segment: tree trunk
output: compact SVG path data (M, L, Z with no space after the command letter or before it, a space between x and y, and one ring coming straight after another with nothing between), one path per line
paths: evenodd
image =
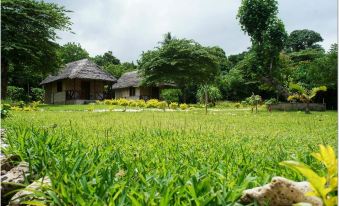
M8 77L8 73L9 63L6 59L2 58L1 59L1 99L5 99L7 96L7 91Z
M305 114L310 114L309 102L306 103Z
M205 89L205 114L207 114L208 100L208 92L206 87Z

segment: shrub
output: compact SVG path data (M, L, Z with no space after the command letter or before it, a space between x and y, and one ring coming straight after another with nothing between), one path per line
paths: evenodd
M103 105L104 103L104 101L98 100L97 100L94 102L98 105Z
M9 116L10 116L10 112L11 106L8 104L1 104L1 118L3 119Z
M161 109L163 109L165 112L165 109L168 105L166 101L160 101L158 104L158 108Z
M159 103L160 102L156 99L151 99L146 102L146 107L149 108L157 108Z
M165 89L161 91L160 98L168 102L178 102L179 100L179 98L182 94L180 90L181 89Z
M26 107L23 107L23 111L35 111L31 108L33 107L28 106L24 106Z
M21 108L24 108L25 104L25 102L23 101L19 101L17 105Z
M173 102L169 104L169 108L172 109L177 109L178 107L178 103L177 102Z
M180 104L180 109L183 110L184 110L188 109L188 105L184 103L182 104Z
M25 90L23 88L12 86L8 86L7 89L7 94L9 99L17 101L26 99Z
M44 89L38 88L31 88L31 92L32 100L34 101L38 101L43 102L45 93Z
M119 99L117 101L118 105L123 106L124 106L124 110L123 111L125 112L127 108L128 104L129 106L130 101L124 98Z
M137 100L136 103L137 101L137 106L141 108L147 107L146 106L146 102L145 101L141 99L142 100Z
M138 100L130 100L129 105L129 106L133 107L137 107L138 103Z
M89 106L88 108L87 106L87 110L91 112L94 111L94 103L90 103Z
M112 105L112 100L108 99L104 99L106 100L103 100L103 103L106 105Z
M21 108L17 106L13 106L9 109L15 111L22 111L22 108Z

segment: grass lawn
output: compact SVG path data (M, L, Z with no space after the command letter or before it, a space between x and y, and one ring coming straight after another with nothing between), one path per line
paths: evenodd
M331 145L337 149L337 112L313 112L310 116L300 112L271 112L261 111L257 114L253 114L248 111L232 109L217 111L212 111L206 116L202 108L186 112L168 112L152 111L130 112L86 112L73 110L83 110L86 106L69 105L71 106L45 106L44 111L30 112L12 112L12 116L4 120L2 127L7 129L7 140L11 146L5 151L17 154L30 164L35 175L34 180L46 174L52 179L53 189L47 193L47 200L59 205L212 205L230 205L238 200L243 190L269 182L272 176L282 176L296 180L303 180L301 176L288 169L281 167L278 163L284 160L298 160L310 165L319 171L323 169L310 154L318 149L319 144ZM105 109L106 105L101 105Z

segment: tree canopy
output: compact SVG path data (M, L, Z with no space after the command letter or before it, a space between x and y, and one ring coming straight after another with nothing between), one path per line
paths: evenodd
M2 91L1 89L2 98L6 97L9 64L13 65L14 69L23 66L32 70L39 70L46 73L58 68L60 63L56 54L59 46L55 41L57 37L56 30L69 30L71 23L69 17L66 15L68 11L63 7L53 3L47 3L42 1L24 0L3 0L1 3L1 17L2 21L1 25L2 43L1 51Z
M220 58L223 54L219 48L208 47L204 47L192 40L182 39L173 39L162 45L162 46L150 51L144 52L141 57L140 61L138 61L138 67L144 78L145 84L168 83L175 83L180 88L185 88L192 84L199 84L213 81L220 70Z
M62 63L65 64L75 61L87 58L89 58L89 54L84 48L83 49L79 43L71 42L70 42L60 47L60 48L58 53Z
M323 41L323 39L320 34L312 30L304 29L302 30L295 30L291 32L288 38L286 45L287 50L292 51L299 52L297 51L313 48L321 48L321 46L315 43L317 43Z

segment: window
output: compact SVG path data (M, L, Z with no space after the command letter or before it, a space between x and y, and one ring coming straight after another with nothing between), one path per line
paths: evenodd
M58 81L57 84L57 92L62 92L62 81Z
M129 90L129 96L135 96L135 88L134 87L130 87Z

